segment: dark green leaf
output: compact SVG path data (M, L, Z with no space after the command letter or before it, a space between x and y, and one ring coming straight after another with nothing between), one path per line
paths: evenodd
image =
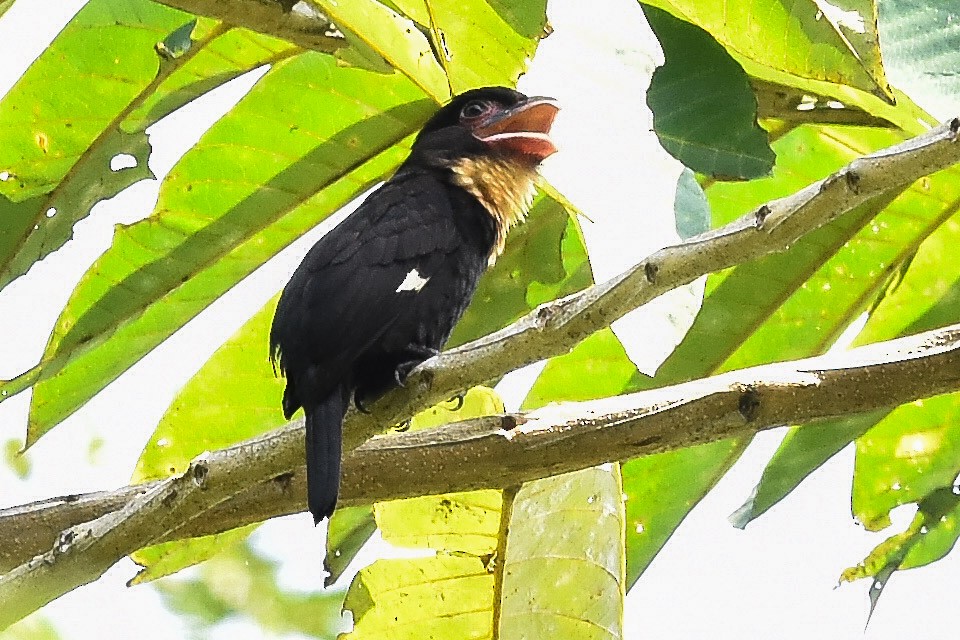
M664 148L685 165L699 172L723 178L753 178L768 174L776 157L767 140L767 133L757 125L757 103L746 74L737 62L704 30L656 8L645 6L644 11L663 48L666 63L655 71L647 95L647 102L654 115L654 128Z

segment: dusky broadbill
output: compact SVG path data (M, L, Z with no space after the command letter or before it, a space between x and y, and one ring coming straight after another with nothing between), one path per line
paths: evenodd
M438 352L468 305L481 275L503 251L508 230L525 217L534 195L539 162L556 151L549 132L559 108L551 98L531 97L504 87L489 87L466 91L438 110L416 137L409 156L394 175L310 249L281 294L270 333L270 357L287 378L281 407L288 420L300 406L305 411L308 506L316 523L334 513L339 489L343 418L352 398L361 409L401 383L415 366Z

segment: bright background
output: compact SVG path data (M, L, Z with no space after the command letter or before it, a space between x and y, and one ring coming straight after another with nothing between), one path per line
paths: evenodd
M746 499L784 431L776 430L760 434L732 470L689 516L627 597L626 625L628 638L865 638L874 640L950 632L954 594L960 590L960 563L955 554L926 568L894 574L865 633L868 582L835 588L841 570L858 562L889 533L869 534L852 521L848 504L854 452L850 446L806 480L789 498L741 532L725 520ZM585 13L581 1L552 0L548 9L554 33L544 41L520 87L529 94L553 95L564 107L554 131L562 151L545 164L545 175L593 220L583 227L597 280L607 278L676 239L672 219L674 186L681 167L659 149L643 94L661 53L637 3L630 0L593 0ZM127 484L139 451L177 391L225 339L282 286L303 255L338 216L308 234L232 290L29 450L30 474L23 482L0 463L0 508L61 494L113 488ZM160 181L145 181L96 206L91 216L77 225L73 240L0 293L0 378L10 378L36 364L57 315L84 269L109 246L114 224L128 224L150 214ZM65 640L133 636L143 640L191 636L186 622L165 609L159 595L149 586L125 588L136 568L125 559L97 582L64 596L43 610ZM20 0L0 21L0 94L4 94L82 4L79 0ZM280 581L286 589L312 591L322 584L323 528L313 528L307 513L271 520L252 536L259 552L282 563ZM226 112L262 72L252 72L205 96L152 127L150 167L160 179L213 121ZM668 309L689 321L695 298L688 288L664 297L615 325L630 354L643 370L651 371L678 339L678 328L666 319ZM23 437L28 405L28 393L0 404L0 444ZM262 638L261 628L239 620L218 625L205 638ZM535 371L510 375L499 388L510 407L519 405ZM377 540L365 549L343 580L373 558L404 553ZM914 506L895 511L894 528L900 531L913 516Z

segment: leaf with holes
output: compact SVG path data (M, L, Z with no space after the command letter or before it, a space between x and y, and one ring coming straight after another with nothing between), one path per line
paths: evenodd
M87 216L95 203L111 197L139 180L153 177L147 163L150 151L144 129L202 94L251 69L283 58L299 51L290 44L243 30L227 28L211 20L189 20L189 15L139 0L112 3L96 0L86 5L31 67L0 105L0 148L0 182L0 210L11 229L0 237L0 288L27 271L32 264L61 247L72 235L74 223ZM179 57L165 59L154 50L156 42L172 37L166 31L179 24L172 32L190 44ZM70 97L94 90L99 99L77 102ZM70 71L68 85L62 60L71 59L78 70ZM57 98L37 100L38 94ZM111 44L105 51L102 42Z
M43 380L35 388L28 431L30 443L67 416L243 277L371 184L392 172L406 154L401 142L423 123L432 110L430 102L402 76L381 77L366 71L340 67L327 55L308 53L278 64L179 161L163 184L156 212L147 220L118 230L111 248L92 266L75 290L56 325L40 367L10 384L22 387L31 377ZM317 77L328 78L322 86L314 84Z

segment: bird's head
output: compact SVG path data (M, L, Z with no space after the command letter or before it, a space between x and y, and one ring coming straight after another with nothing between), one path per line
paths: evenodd
M445 172L452 184L467 191L483 206L493 219L495 235L489 258L489 265L504 251L507 232L513 226L523 220L533 201L538 165L557 150L550 136L550 131L559 107L553 99L544 97L529 97L514 90L502 87L487 87L464 92L440 109L425 125L414 143L408 163L412 165L432 167Z
M425 159L446 162L462 157L483 156L503 157L535 166L557 150L550 136L550 130L559 108L551 97L529 97L517 91L503 87L486 87L467 91L457 96L430 119L419 134L412 151Z

